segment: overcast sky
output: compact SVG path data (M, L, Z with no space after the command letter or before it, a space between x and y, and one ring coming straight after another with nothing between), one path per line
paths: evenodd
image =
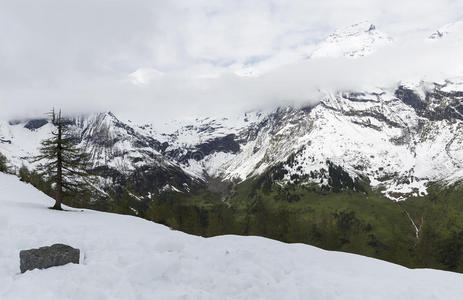
M98 111L111 111L147 121L172 119L201 114L220 114L283 102L314 103L318 100L316 91L322 88L351 88L367 83L373 85L387 85L399 80L401 76L449 71L452 61L461 60L459 49L448 45L424 46L419 42L443 25L463 19L463 0L361 0L297 1L209 0L143 1L139 0L115 1L80 0L76 1L0 0L0 119L43 114L52 106L75 112ZM304 61L318 44L336 29L367 20L399 42L375 55L357 61L334 59L323 59L316 62ZM250 78L234 75L238 69L265 66L271 70L263 76Z

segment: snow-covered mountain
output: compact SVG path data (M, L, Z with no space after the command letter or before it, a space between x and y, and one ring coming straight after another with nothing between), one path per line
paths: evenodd
M411 270L401 266L362 256L338 252L332 252L301 244L287 244L260 237L226 236L204 238L185 234L140 218L65 207L70 211L62 212L47 209L54 201L28 184L20 182L15 176L0 174L0 299L168 299L308 299L426 299L461 299L463 274L426 269ZM54 244L65 243L81 250L80 264L73 264L41 270L34 270L19 274L19 251Z
M380 48L392 42L392 38L377 29L375 25L367 21L364 21L336 31L329 36L311 55L312 58L331 57L341 57L356 58L368 55Z
M109 112L73 118L73 127L75 135L87 152L91 153L95 171L100 175L102 186L122 186L131 181L143 196L167 190L188 192L196 185L207 185L211 180L240 181L277 169L276 181L304 184L314 184L326 189L341 188L359 189L359 181L380 189L390 198L397 200L426 193L426 186L431 182L451 183L463 179L463 76L457 76L441 82L404 82L395 88L380 88L351 91L326 92L317 105L304 107L281 107L272 111L248 112L222 119L208 118L190 122L176 121L163 128L121 120ZM38 142L49 134L52 126L45 120L0 121L0 152L4 153L13 165L19 168L30 157L37 154ZM371 23L360 23L334 33L315 51L312 57L336 56L359 57L367 54L393 41L388 36L380 32ZM334 173L341 173L344 182L333 183Z
M309 59L328 58L346 58L353 59L369 55L373 53L377 50L386 46L394 42L393 38L380 30L377 29L375 25L368 21L364 21L344 28L339 29L332 33L327 39L315 46L314 45L294 49L290 56L282 61L277 60L273 62L269 62L265 60L260 62L243 65L233 72L240 77L257 77L267 73L272 70L286 63L298 63Z
M271 167L281 163L285 174L283 181L305 184L314 183L323 186L330 186L329 165L340 166L353 179L368 180L373 187L385 187L385 193L392 198L401 199L409 194L426 194L426 184L432 181L459 180L463 164L463 82L447 82L441 84L402 86L394 91L382 90L344 93L327 95L317 106L298 108L281 108L269 113L250 113L234 118L220 120L204 119L189 125L182 125L169 133L159 133L149 125L137 125L120 121L111 113L102 113L75 120L74 130L82 145L92 156L94 166L106 180L107 185L122 183L123 178L142 172L153 181L158 189L175 189L187 191L194 182L206 182L210 177L228 180L243 180L262 173ZM31 122L40 122L31 120L16 123L1 122L0 149L18 168L29 157L36 155L39 141L47 136L51 129L48 123L38 128L30 126Z

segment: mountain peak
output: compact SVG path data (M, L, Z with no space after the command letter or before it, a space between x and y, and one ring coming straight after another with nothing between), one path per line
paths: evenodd
M331 57L339 57L356 58L368 55L380 48L391 42L392 38L377 29L375 25L367 21L357 23L337 30L331 34L325 41L321 43L319 48L314 51L311 56L312 58Z
M359 35L363 33L367 33L372 32L376 30L376 26L370 22L368 21L365 21L350 25L346 27L340 28L330 35L330 37L343 37L348 36Z

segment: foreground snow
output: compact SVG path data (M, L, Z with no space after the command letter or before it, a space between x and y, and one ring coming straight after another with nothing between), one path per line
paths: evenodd
M224 236L206 239L171 230L163 226L137 218L87 210L73 210L66 212L56 212L45 208L53 203L50 198L12 176L0 174L0 299L236 299L460 299L463 292L463 275L454 273L432 270L412 270L396 265L356 255L326 251L310 246L298 244L290 245L259 237ZM59 243L67 244L81 249L81 264L30 271L24 274L19 273L19 250Z

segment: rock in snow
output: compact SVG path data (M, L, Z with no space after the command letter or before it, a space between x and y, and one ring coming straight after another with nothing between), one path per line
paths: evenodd
M50 198L13 176L0 174L0 300L29 299L193 299L409 299L460 299L463 292L463 274L433 270L412 270L393 264L357 255L322 250L311 246L299 244L287 244L259 237L224 236L212 238L203 238L185 234L139 218L86 210L80 211L57 211L46 209L54 202ZM83 253L82 264L70 264L57 268L30 271L19 275L17 255L19 249L34 248L44 244L52 244L59 241L78 247Z
M44 269L56 266L61 266L65 265L69 263L73 263L78 264L80 256L80 250L67 245L61 244L55 244L51 246L42 247L37 249L24 250L20 251L20 266L21 274L29 270L38 269Z

